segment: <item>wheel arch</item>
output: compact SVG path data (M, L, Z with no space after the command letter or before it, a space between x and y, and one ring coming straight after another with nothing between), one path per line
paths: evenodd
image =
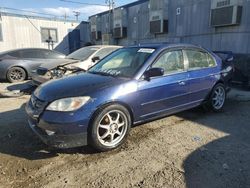
M217 84L221 84L225 85L225 81L222 79L220 79L214 84L213 89Z
M225 81L222 79L218 79L220 80L217 80L211 89L211 90L207 95L203 103L206 103L209 99L215 86L218 84L223 84L226 88Z
M130 115L132 125L134 121L134 117L132 108L127 104L123 102L119 101L111 101L106 103L105 103L98 106L95 111L91 114L91 117L89 122L88 129L88 131L97 113L102 109L108 106L116 104L120 105L124 107L128 110L128 111Z

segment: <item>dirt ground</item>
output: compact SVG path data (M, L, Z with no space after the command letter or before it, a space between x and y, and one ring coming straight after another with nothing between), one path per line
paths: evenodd
M240 188L250 187L250 92L233 89L229 95L224 111L220 113L205 112L200 108L187 111L152 122L134 127L131 132L127 142L119 149L105 153L97 153L88 147L65 150L58 150L52 149L42 143L32 132L28 126L24 108L29 96L25 96L14 98L0 98L0 187L6 188L11 187L88 187L174 187L180 188L185 187L191 188L196 187ZM9 84L0 83L0 92Z

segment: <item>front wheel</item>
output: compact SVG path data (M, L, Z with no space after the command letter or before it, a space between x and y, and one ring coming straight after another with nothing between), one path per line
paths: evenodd
M226 90L224 85L220 83L216 85L215 86L212 91L208 102L208 107L215 112L219 112L222 111L223 108L226 100Z
M100 151L106 151L114 149L118 147L123 144L124 140L125 141L130 129L131 125L131 119L130 114L126 108L120 105L116 104L114 104L101 109L96 113L93 121L90 128L89 133L89 143L96 149Z
M12 83L16 82L20 82L25 80L27 76L25 70L23 68L19 67L13 67L9 69L7 73L7 77L6 75L8 81Z

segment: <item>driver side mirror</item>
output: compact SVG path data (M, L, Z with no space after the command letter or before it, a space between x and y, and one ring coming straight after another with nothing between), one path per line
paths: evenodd
M95 64L95 62L100 60L100 57L98 56L96 56L92 58L92 62L94 62Z
M144 73L144 78L147 80L151 79L150 78L164 75L164 69L160 68L151 68Z

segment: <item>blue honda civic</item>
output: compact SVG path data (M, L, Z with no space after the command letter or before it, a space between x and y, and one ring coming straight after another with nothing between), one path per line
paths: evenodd
M202 105L205 105L215 112L221 111L224 105L226 98L227 88L226 77L231 70L230 67L224 67L220 58L213 53L203 48L197 46L184 44L154 44L150 45L145 45L129 47L125 47L114 52L100 61L86 72L65 77L61 79L50 81L40 86L35 90L26 106L26 111L29 118L29 124L33 131L48 145L59 148L68 148L89 145L100 151L107 151L118 147L125 141L130 129L132 125L152 120Z

